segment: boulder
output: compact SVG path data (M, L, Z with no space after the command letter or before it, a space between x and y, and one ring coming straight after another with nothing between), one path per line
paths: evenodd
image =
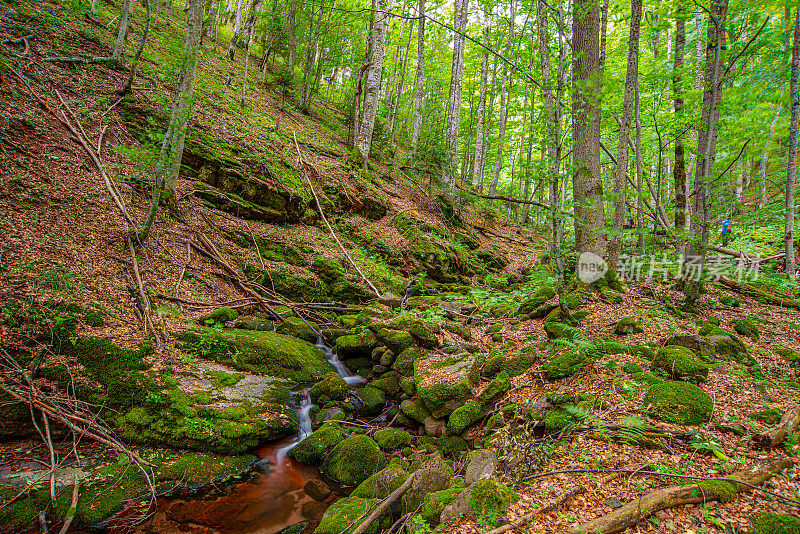
M443 358L439 355L415 362L414 376L417 386L417 394L434 417L443 418L465 403L472 395L472 389L479 379L479 367L476 357L469 352Z
M631 316L626 316L619 320L616 324L614 328L614 333L618 335L626 335L640 333L644 330L643 329L639 321L637 321L635 317Z
M374 438L376 442L382 450L397 450L411 445L411 436L407 431L393 428L385 428L375 433Z
M573 348L566 348L555 354L543 367L546 372L548 379L553 380L569 377L585 369L589 365L590 360L584 352Z
M429 416L424 419L425 434L430 437L439 437L445 434L446 427L446 422L442 419L438 419L431 416Z
M234 322L234 328L243 330L266 331L273 331L275 327L273 322L266 318L254 315L248 316L241 316Z
M382 411L386 404L386 398L383 391L370 385L358 391L358 395L363 404L360 413L364 415L377 415Z
M382 294L377 301L393 310L400 309L402 302L402 298L390 292Z
M224 327L227 322L235 321L239 315L237 311L229 307L221 307L214 310L210 313L200 318L198 322L201 326L212 327Z
M411 419L421 424L424 424L425 419L431 415L424 403L421 399L417 398L417 399L403 401L400 406L401 412Z
M484 449L477 453L469 462L467 466L464 478L465 483L468 487L481 480L491 478L499 467L499 461L494 451L488 449Z
M518 316L525 315L529 315L556 295L552 287L548 286L542 286L536 290L533 294L524 300L516 312Z
M657 419L665 422L686 425L699 425L710 420L713 409L713 401L708 394L696 385L684 382L669 382L651 385L648 389L643 402L645 407L649 407L649 414Z
M369 476L383 469L388 462L375 441L365 435L354 435L338 443L331 451L323 463L322 468L323 473L334 481L346 486L355 486L366 480Z
M544 323L545 331L549 339L567 339L573 341L580 336L580 331L573 327L567 324L555 321L548 321Z
M444 509L440 517L442 524L451 521L471 512L477 516L485 518L492 524L501 520L511 505L521 498L519 494L501 483L493 479L485 479L477 482L460 493L453 503Z
M754 321L750 318L741 318L733 321L733 325L736 332L755 341L759 340L760 337L760 333L758 328Z
M673 345L685 347L701 357L704 360L709 360L713 356L714 346L710 341L698 335L688 334L674 335L666 340L665 346L671 346ZM648 358L652 360L654 358Z
M670 345L662 348L658 351L651 364L651 369L654 373L659 372L676 380L680 380L688 382L697 383L705 381L709 372L710 366L706 364L688 348L676 345Z
M407 332L385 328L380 328L377 333L377 337L379 341L390 349L396 354L400 354L406 349L415 345L415 341L411 334Z
M304 464L316 465L321 463L325 454L331 450L339 443L345 439L345 435L341 427L337 424L332 422L324 424L309 436L289 450L288 456Z
M296 317L289 317L277 327L276 332L280 334L289 335L311 343L315 343L318 337L319 326L316 323Z
M390 466L372 475L358 485L355 490L351 493L351 497L374 499L384 499L407 480L409 473L397 467Z
M441 516L445 508L454 502L457 497L464 489L461 485L451 488L440 491L429 493L425 496L423 503L419 511L419 515L431 526L435 526L439 524L441 520Z
M402 504L404 513L413 512L420 506L427 494L448 489L451 485L452 469L440 458L434 458L425 462L417 471L415 475L410 490L402 497Z
M342 401L346 399L349 387L342 377L335 372L329 372L324 376L322 380L315 384L309 391L309 395L312 403L323 405L331 401Z
M502 396L510 389L511 385L507 372L501 371L483 390L477 397L478 402L485 406L489 403L494 401Z
M304 491L308 496L317 501L325 501L331 494L331 488L321 480L312 479L308 481L304 487Z
M314 531L314 534L340 534L357 524L380 502L380 499L365 499L354 497L348 497L337 501L330 506L325 513L319 524ZM378 530L379 522L375 521L365 530L365 534L375 534Z
M370 358L372 353L373 348L377 345L377 339L373 333L367 330L359 333L341 336L336 338L336 349L338 357L342 360L361 358Z
M471 400L454 410L449 416L447 426L447 432L450 434L460 434L469 426L476 422L481 418L482 410L482 406L477 400Z

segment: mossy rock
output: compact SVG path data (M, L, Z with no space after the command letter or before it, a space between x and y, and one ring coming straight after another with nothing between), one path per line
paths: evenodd
M259 316L252 315L250 316L241 316L234 322L234 328L243 330L264 331L273 331L274 327L274 323L270 320Z
M313 261L309 269L327 284L332 284L345 277L345 271L341 263L341 262L327 259L317 256Z
M644 360L652 361L655 356L655 350L647 345L631 344L628 347L628 353L640 358Z
M403 401L400 406L401 412L411 419L421 424L424 424L425 419L431 416L430 412L427 408L422 400L418 398L411 400Z
M358 524L380 501L380 499L365 499L354 497L348 497L337 501L330 506L325 513L319 524L314 531L314 534L340 534ZM380 521L375 521L366 529L365 534L377 534Z
M310 382L318 380L333 369L322 351L310 343L293 337L277 333L236 330L226 332L204 331L188 331L176 336L181 343L181 348L187 352L241 370L257 374L293 380L300 382Z
M611 355L622 354L628 353L628 346L625 344L615 340L608 340L602 342L598 345L598 349L600 353L607 355Z
M779 514L763 512L754 516L752 529L748 529L748 534L800 534L800 518L795 517L785 514Z
M634 362L626 362L621 367L623 371L629 374L633 374L642 373L643 371L642 367L638 363Z
M393 428L385 428L375 433L374 438L376 442L382 450L397 450L410 445L411 443L411 436L407 431Z
M553 380L570 377L577 373L582 371L589 365L590 361L589 357L582 351L570 348L561 351L555 354L543 367L549 380Z
M221 307L214 310L210 313L200 318L198 322L201 326L212 327L217 326L224 327L227 322L235 321L239 315L237 311L229 307Z
M800 352L794 350L789 348L782 347L774 349L776 353L787 361L794 364L796 363L800 363Z
M710 367L706 364L688 348L676 345L670 345L660 349L657 353L651 364L651 370L654 372L659 372L676 380L681 380L686 382L699 383L706 380Z
M782 416L781 410L774 408L769 408L752 413L749 417L757 421L759 421L768 425L773 425L777 423L781 420Z
M709 421L713 411L713 401L708 394L696 385L684 382L669 382L650 386L644 397L644 406L650 406L650 414L655 418L665 422L686 425L692 425L696 426Z
M501 371L484 389L478 396L477 399L480 404L484 406L496 400L508 391L511 387L511 383L507 372Z
M490 312L494 317L498 318L506 315L512 310L512 306L506 303L502 303L494 306L490 308Z
M417 395L421 398L432 415L437 418L442 418L451 413L457 408L465 403L472 395L473 384L468 369L462 369L459 374L443 372L442 375L436 374L433 379L424 381L415 369L415 377L417 377Z
M726 306L734 308L738 308L740 305L740 300L734 296L728 295L723 295L719 297L720 303Z
M512 504L516 503L521 497L518 493L498 481L491 479L485 479L477 482L472 487L470 495L470 507L477 517L498 519L502 518L508 510Z
M632 375L631 379L635 382L645 385L661 384L665 381L648 372L637 372Z
M284 297L296 301L317 302L326 301L330 298L328 286L315 274L304 268L291 266L284 264L276 264L274 268L263 270L251 265L246 265L243 270L246 276L250 279L265 287L274 288L275 291Z
M759 340L760 337L760 333L758 328L754 321L750 318L741 318L733 321L733 325L736 332L755 341Z
M555 296L555 292L551 286L542 286L536 290L533 294L524 300L516 312L518 316L529 315L545 303Z
M395 371L386 372L381 378L371 381L369 386L379 389L384 392L385 395L389 397L395 397L401 390L401 375Z
M580 331L574 327L564 323L550 321L544 323L544 329L549 339L567 339L573 341L577 339L581 336Z
M363 404L360 413L364 415L377 415L382 411L386 404L386 398L383 391L370 385L361 389L358 394Z
M377 335L378 340L385 345L395 353L399 355L406 349L415 345L416 343L412 335L407 332L389 329L387 328L382 328L378 330Z
M451 413L448 419L447 426L447 432L451 434L461 434L466 428L479 420L482 413L482 404L475 400L471 400Z
M720 357L729 359L746 366L751 366L757 363L751 354L746 344L734 334L710 323L705 323L701 328L699 333L714 347L714 350Z
M315 343L318 337L319 326L316 323L296 317L289 317L277 327L276 332L280 334L288 335L311 343Z
M357 486L350 496L352 497L368 499L384 499L406 481L409 476L408 472L395 466L390 466L372 475Z
M427 495L434 492L441 491L451 488L453 471L451 467L441 458L434 457L418 465L417 473L409 490L402 498L402 505L403 513L413 512L418 510Z
M342 377L335 372L329 372L324 376L322 380L313 385L309 391L309 396L313 404L324 404L331 401L342 401L346 399L349 387Z
M556 407L549 410L546 414L544 420L545 431L550 434L552 434L560 432L569 426L573 420L572 416L568 411L561 407Z
M404 313L391 320L386 326L391 329L406 331L414 338L419 345L428 348L433 348L438 345L438 341L433 330L438 331L438 327L433 328L436 325L428 325L421 320L410 314Z
M370 358L373 349L377 344L377 339L372 332L367 330L356 334L341 336L336 338L336 348L338 357L342 360L358 358Z
M602 297L609 301L610 303L615 305L622 304L624 298L622 294L616 291L612 290L606 290L601 293Z
M509 376L519 376L531 368L538 358L538 353L531 347L527 347L520 351L507 355L498 352L489 358L484 365L483 374L488 377L492 377L502 372L506 373Z
M444 508L453 503L461 492L464 491L463 487L455 487L444 490L430 493L425 495L422 505L419 511L420 516L428 523L432 526L438 525Z
M469 442L457 435L447 435L436 439L435 444L436 448L440 451L443 456L450 458L457 458L461 453L470 449Z
M359 484L375 473L386 467L387 460L374 440L364 435L354 435L342 441L336 445L324 461L322 468L324 474L333 480L346 486L354 486Z
M640 323L634 316L626 316L619 320L614 327L614 333L618 335L626 335L639 333L643 332L643 328Z

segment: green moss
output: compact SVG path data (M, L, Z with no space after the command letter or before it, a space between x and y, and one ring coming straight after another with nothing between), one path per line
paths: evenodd
M638 363L632 362L627 362L622 365L622 370L627 373L632 374L642 373L643 371L642 367Z
M709 421L713 410L713 401L709 395L696 385L683 382L670 382L649 386L644 398L644 405L651 408L650 414L657 419L666 422L687 425L698 425Z
M390 466L372 475L357 486L350 496L352 497L372 499L384 499L406 481L409 476L409 473L399 468Z
M102 310L90 308L88 308L83 311L84 321L88 326L93 327L100 327L104 326L104 313Z
M502 371L491 381L477 397L478 401L484 406L500 397L510 389L511 385L507 372Z
M349 387L342 377L332 370L324 376L322 380L313 385L309 391L309 396L313 404L324 404L331 401L342 401L346 399Z
M392 350L396 354L401 354L406 349L415 345L415 341L413 337L410 333L386 328L381 328L377 333L378 340Z
M723 295L719 297L720 303L727 306L735 308L739 307L740 303L739 299L730 295Z
M376 442L382 450L395 450L411 445L411 435L407 432L403 430L391 428L385 428L375 433L374 438Z
M572 421L572 415L563 408L558 407L549 410L545 416L544 421L546 433L556 433L561 431L568 427Z
M210 313L200 318L198 322L201 326L212 327L217 326L222 327L228 322L235 321L239 315L237 311L228 307L221 307L214 310Z
M453 503L459 494L464 491L462 487L454 487L445 490L429 493L425 495L424 500L419 512L423 519L431 525L435 525L439 524L441 515L445 507Z
M465 404L456 409L450 414L447 425L447 431L451 434L461 434L466 428L479 420L482 412L482 404L475 400L470 400Z
M446 435L437 439L435 443L436 448L446 457L451 458L455 458L461 453L470 449L469 443L464 439L457 435Z
M733 321L733 325L736 332L755 341L759 340L760 336L759 329L752 319L748 318L741 318Z
M517 315L528 315L534 311L537 308L555 296L555 292L553 288L549 286L542 286L536 290L533 294L524 300L517 311Z
M638 357L645 360L652 360L655 356L655 351L651 347L644 345L631 344L627 346L628 350L628 353Z
M380 500L378 499L363 499L355 497L350 497L338 500L329 507L319 524L314 531L314 534L341 534L359 523ZM381 522L375 521L366 529L365 534L375 534Z
M794 350L789 348L782 347L777 349L776 347L775 352L787 361L791 363L800 363L800 353Z
M189 331L176 336L181 343L181 348L190 353L251 373L288 379L300 382L311 382L334 370L322 351L305 341L277 333L233 330L225 332L204 330L199 332Z
M780 409L774 408L769 408L751 414L750 417L755 420L771 425L778 423L782 417L782 413Z
M569 377L585 369L588 365L590 361L587 355L576 349L566 349L554 355L543 367L546 372L548 379L553 380Z
M400 383L401 379L401 375L393 370L384 374L381 378L371 381L369 386L379 389L385 393L385 395L392 397L396 396L399 392L401 387Z
M234 324L234 328L243 330L266 331L273 331L274 323L267 318L254 315L249 316L244 316L237 319Z
M580 337L580 331L572 326L560 322L552 321L546 321L543 325L549 339L567 339L573 341Z
M416 395L416 383L411 379L405 377L401 377L400 384L402 390L404 394L408 395L410 397Z
M618 341L614 340L610 340L608 341L604 341L598 345L599 350L604 354L610 355L623 354L628 353L628 346Z
M305 439L289 450L288 455L292 458L302 463L307 464L316 465L321 463L325 454L331 450L339 443L345 439L345 433L337 423L329 422L324 424L318 429Z
M340 359L344 360L364 357L369 358L373 349L377 343L377 338L368 329L360 333L342 336L336 338L336 346L337 354Z
M217 389L221 389L235 386L238 382L242 380L244 376L242 374L234 373L228 373L224 371L212 370L207 370L205 373L206 377L210 380L213 388Z
M324 461L322 469L326 476L337 482L347 486L353 486L361 483L372 474L378 472L386 466L387 460L374 440L364 435L356 435L345 439L336 445Z
M636 320L636 318L632 316L626 316L619 320L616 324L614 328L614 333L620 335L626 335L630 334L641 333L643 329L640 322Z
M319 328L316 323L296 317L289 317L277 327L276 332L280 334L288 335L312 343L316 342L318 335Z
M648 385L659 384L664 382L663 380L650 373L646 372L639 372L633 374L631 378L634 381L641 384Z
M510 506L521 498L519 494L501 483L491 479L486 479L476 482L472 488L470 496L470 507L477 516L492 520L498 520L507 512Z
M704 363L689 349L682 346L670 345L660 349L657 353L651 364L651 370L654 372L659 372L674 379L695 383L703 382L707 378L710 367Z
M424 402L421 399L417 398L416 399L405 401L400 406L402 412L411 419L420 423L424 423L424 420L431 415Z
M425 385L417 384L417 394L423 401L434 417L442 417L453 411L457 406L462 404L468 400L472 395L472 386L467 376L463 377L454 382L441 382L425 383Z
M733 482L714 480L708 480L706 481L702 481L697 484L700 489L701 496L710 500L716 499L723 503L735 501L738 488L738 484Z
M748 534L800 534L800 518L790 516L790 515L763 512L756 515L753 519L753 524L752 528L748 530Z
M361 389L358 394L363 403L361 411L364 415L377 415L382 411L386 404L386 398L384 392L377 388L368 386Z

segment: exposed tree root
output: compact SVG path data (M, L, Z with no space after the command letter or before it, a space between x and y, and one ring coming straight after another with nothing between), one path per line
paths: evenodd
M795 407L788 410L783 416L777 426L764 433L754 435L752 439L755 446L762 449L766 449L780 445L785 439L787 435L790 431L796 431L800 429L800 407Z
M794 462L790 459L784 458L769 463L763 466L754 466L733 474L730 478L719 479L687 485L678 485L656 490L626 504L614 512L585 523L569 530L570 534L608 534L621 531L637 524L657 511L678 506L718 500L723 502L735 499L735 494L761 485L773 476L792 466Z

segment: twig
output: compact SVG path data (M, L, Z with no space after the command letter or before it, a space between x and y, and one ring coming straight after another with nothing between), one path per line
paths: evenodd
M102 119L107 114L117 105L126 97L124 95L121 97L112 104L109 107L100 117Z
M387 510L391 505L401 497L410 489L418 471L410 475L403 484L394 491L376 506L374 510L353 530L351 534L363 534L373 522L379 519Z
M70 506L65 516L66 519L59 533L60 534L66 534L70 527L74 518L77 507L79 492L80 483L77 473L74 478L74 484L72 496Z
M560 496L557 500L518 519L513 522L490 531L486 534L502 534L508 531L522 526L535 516L546 513L564 504L575 496L586 492L586 488L582 485L577 485L572 488Z

